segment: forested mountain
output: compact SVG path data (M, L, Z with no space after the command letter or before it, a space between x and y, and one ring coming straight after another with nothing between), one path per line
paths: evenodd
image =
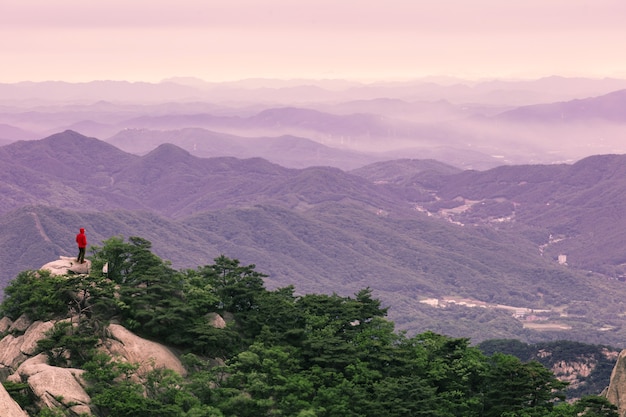
M140 129L125 129L110 137L107 142L127 152L141 155L146 154L165 143L171 143L190 152L195 156L206 158L230 156L244 159L259 157L288 168L304 168L317 165L327 165L346 170L361 167L370 163L382 160L385 156L357 152L346 149L336 149L303 137L284 135L276 137L259 137L251 138L197 128L189 128L161 131L142 128Z
M505 166L482 172L468 171L448 177L435 184L438 201L424 204L427 209L431 207L454 206L458 210L450 210L451 216L456 221L469 224L499 223L500 227L518 229L522 227L544 230L550 233L550 237L542 242L544 253L555 259L558 254L566 254L568 265L581 269L604 273L610 277L620 279L624 275L623 264L625 259L622 249L626 244L626 239L621 232L626 225L623 214L626 202L623 196L626 186L626 157L622 155L599 155L586 158L573 164L542 166ZM433 187L432 178L420 184L422 188Z
M209 264L178 272L152 253L150 242L138 236L128 239L108 238L89 260L89 273L72 273L73 262L65 275L52 274L51 270L21 272L6 289L7 297L0 306L4 328L0 343L8 347L0 359L4 372L10 374L0 387L0 401L16 416L25 415L24 410L34 416L80 415L151 417L156 416L249 416L278 415L330 417L431 415L481 417L500 417L507 414L548 417L600 416L617 417L617 407L599 394L565 401L567 385L536 360L526 361L499 352L486 356L465 338L453 338L427 331L410 337L394 331L394 324L386 319L386 310L367 288L347 298L334 294L304 294L297 297L290 286L270 291L263 287L263 272L222 255ZM147 348L136 362L111 350L121 330L127 338L132 330L144 339L131 339ZM145 339L165 345L178 354L164 367L154 366L156 347ZM42 391L42 374L48 378ZM8 355L17 351L17 358Z
M414 333L430 330L479 342L484 339L514 337L527 341L569 339L588 342L620 345L626 332L621 323L626 290L622 281L620 219L624 183L622 176L623 157L615 155L591 157L574 164L505 166L485 171L463 171L435 161L402 160L377 163L351 172L323 166L300 169L286 168L260 159L198 158L173 145L163 145L143 156L128 154L104 142L69 131L40 140L16 142L0 148L0 209L1 269L4 285L21 270L34 269L61 255L74 255L74 237L79 227L86 227L91 246L114 236L142 236L153 242L155 252L179 268L195 267L223 254L257 266L269 275L264 279L270 289L293 284L297 293L318 292L348 295L368 286L381 299L399 328Z

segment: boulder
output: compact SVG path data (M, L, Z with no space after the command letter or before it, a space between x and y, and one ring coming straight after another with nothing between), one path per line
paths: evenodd
M22 383L22 380L20 376L17 372L15 372L6 377L6 381L8 382L15 383Z
M47 336L44 334L54 326L54 322L51 321L47 322L36 321L26 328L24 334L16 336L12 334L6 335L0 342L0 368L4 367L13 370L21 363L29 357L35 354L37 350L37 342ZM22 324L29 322L26 319L22 320L18 319L15 323Z
M31 356L35 354L37 349L37 342L42 339L46 338L46 333L54 327L54 322L50 321L45 322L37 321L32 324L26 331L22 337L23 337L21 348L22 353Z
M91 264L90 260L85 260L85 263L81 264L77 263L76 258L64 256L60 256L58 260L50 262L42 266L40 269L49 271L53 275L67 275L68 273L83 274L88 274Z
M48 365L41 365L37 373L29 377L27 381L35 396L39 398L41 402L50 408L58 407L61 404L68 408L82 405L82 409L89 409L90 398L81 384L78 380L84 371L76 369L55 367Z
M33 357L29 358L19 365L12 379L11 378L12 382L25 382L30 375L34 375L40 365L47 365L47 356L44 354L40 354ZM16 374L20 378L18 379L13 378Z
M140 366L138 370L140 374L155 369L165 368L170 369L182 375L186 375L186 370L175 354L168 348L160 344L141 338L120 325L112 324L107 328L110 334L110 338L106 339L104 343L106 351L113 357L120 357L130 363L134 363Z
M68 271L73 273L76 274L89 274L91 263L90 261L86 260L83 264L78 263L74 263L70 268L69 266Z
M34 395L38 398L41 403L49 408L61 407L70 408L74 412L81 410L80 412L90 413L89 408L90 398L84 389L85 383L82 376L85 371L79 369L54 367L47 364L47 358L45 354L40 354L27 360L19 366L16 372L19 376L21 381L28 383Z
M11 319L5 316L0 319L0 333L4 333L7 332L13 323Z
M23 336L14 336L10 334L0 340L0 367L8 368L12 370L17 369L15 368L28 357L22 352Z
M11 325L8 330L10 332L25 332L32 323L32 322L27 316L23 314L14 321Z
M227 325L226 321L219 314L215 313L209 313L208 317L209 325L215 328L222 329L224 329Z
M3 385L0 384L0 409L3 417L28 417L28 415L10 396L6 390Z

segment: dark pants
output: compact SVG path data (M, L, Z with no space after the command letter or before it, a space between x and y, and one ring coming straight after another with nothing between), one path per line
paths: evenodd
M78 262L82 263L84 262L85 252L86 248L82 247L84 248L79 248L79 253L77 259Z

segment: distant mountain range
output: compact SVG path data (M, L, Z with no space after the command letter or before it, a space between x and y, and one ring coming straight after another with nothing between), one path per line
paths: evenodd
M542 102L572 100L583 96L597 96L626 88L626 80L609 78L599 79L571 78L553 76L534 80L501 80L471 81L460 79L418 79L413 81L362 83L340 80L322 80L300 79L287 80L253 79L230 82L212 83L197 79L174 78L158 83L115 81L96 81L80 83L69 83L60 81L5 83L0 83L1 102L16 102L22 104L38 100L49 103L53 100L85 104L100 100L127 103L157 103L183 101L219 101L265 103L304 103L345 101L349 98L359 100L369 100L384 97L391 97L406 100L424 100L428 101L444 99L454 103L471 103L505 104L517 106Z
M578 123L592 121L605 121L617 123L626 123L626 89L595 97L556 103L542 104L524 106L498 114L497 119L502 120L513 121L519 123L527 123L531 122L536 123Z
M347 170L390 159L435 159L459 168L484 170L503 165L570 163L592 154L625 153L626 117L624 111L626 80L608 79L600 80L551 77L537 80L472 82L460 80L418 80L413 82L364 84L337 80L250 80L234 83L205 83L200 80L174 79L158 84L103 81L76 84L57 82L0 84L0 145L16 141L42 138L64 130L71 130L107 141L128 152L144 155L163 143L172 143L199 157L233 156L239 158L260 157L287 167L298 168L325 165Z
M626 334L621 321L626 293L622 230L626 181L626 156L598 155L572 164L503 166L483 171L465 170L430 159L403 159L380 161L347 171L327 166L288 168L257 157L246 159L230 157L200 158L173 144L164 144L143 155L131 154L103 141L68 131L39 140L16 142L0 147L0 272L3 285L22 270L36 268L61 255L72 255L76 249L73 239L79 227L86 227L91 246L116 235L144 237L152 242L155 252L178 268L193 268L210 263L221 254L233 257L269 275L265 282L270 288L294 284L297 292L333 292L350 295L367 286L390 307L390 316L399 328L412 332L430 329L451 335L471 337L474 341L509 336L529 341L567 339L616 345ZM142 132L146 144L150 133Z

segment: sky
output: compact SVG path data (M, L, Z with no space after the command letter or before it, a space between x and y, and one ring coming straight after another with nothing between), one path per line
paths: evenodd
M59 80L73 82L100 80L119 80L157 82L172 77L194 77L213 82L231 81L249 78L309 79L344 79L360 81L405 80L433 76L448 76L472 79L537 78L549 75L626 78L626 24L626 0L167 0L0 0L0 82Z

